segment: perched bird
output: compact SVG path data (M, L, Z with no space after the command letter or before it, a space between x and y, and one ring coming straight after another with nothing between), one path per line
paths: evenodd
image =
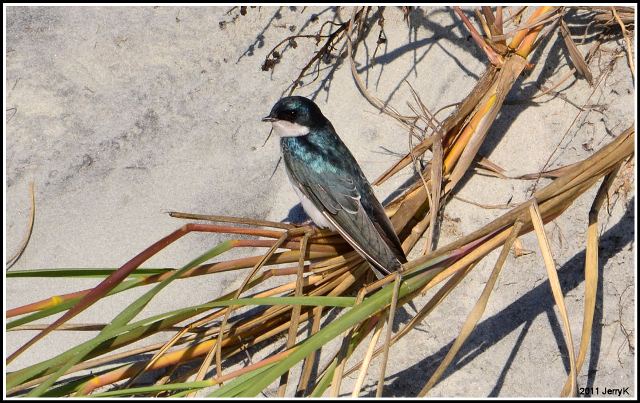
M331 123L312 100L300 96L284 97L274 105L269 115L261 120L272 123L274 130L280 137L281 150L288 176L298 196L305 211L317 226L337 231L347 242L371 264L378 278L400 269L402 263L406 263L406 258L394 229L382 206L375 196L372 188L352 154L339 137Z

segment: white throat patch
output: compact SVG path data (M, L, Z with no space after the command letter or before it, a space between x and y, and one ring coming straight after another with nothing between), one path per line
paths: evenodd
M283 120L272 121L272 126L278 136L283 137L295 137L307 135L309 132L309 128L305 126Z

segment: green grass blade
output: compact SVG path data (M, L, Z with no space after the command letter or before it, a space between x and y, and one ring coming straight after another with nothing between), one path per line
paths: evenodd
M386 286L351 309L342 316L299 344L293 352L259 377L238 393L237 396L255 396L277 379L294 365L348 329L385 308L391 301L393 287ZM404 280L400 288L399 297L400 298L417 289L433 278L433 273L422 273ZM226 397L224 390L227 386L220 388Z
M74 306L81 298L70 299L52 307L43 309L7 323L7 329L9 329L47 317L67 310ZM105 297L113 295L117 293L125 291L136 286L144 284L144 277L127 281L126 281L118 285L106 294Z
M338 358L337 357L332 360L330 365L327 370L311 393L310 397L322 397L322 396L326 390L330 385L337 365Z
M355 302L355 298L351 297L270 297L266 298L248 298L232 300L218 300L161 314L133 323L121 328L118 333L102 341L88 356L93 357L99 355L108 349L114 349L138 340L139 338L156 332L164 328L172 326L185 320L215 307L235 305L261 305L265 306L274 305L291 305L295 304L317 306L351 307ZM46 361L13 373L7 377L7 381L12 387L35 377L51 373L68 360L74 349ZM96 340L93 339L77 347L79 348Z
M106 373L113 370L126 366L128 364L123 364L118 366L105 369L100 371L96 371L73 380L67 382L57 387L52 388L46 391L41 397L63 397L68 396L76 392L81 386L90 381L95 377Z
M88 353L101 344L107 339L113 337L118 331L118 329L124 326L140 312L151 300L157 294L185 271L214 257L229 250L233 245L233 241L225 241L203 254L175 272L165 280L159 283L135 301L113 319L113 321L100 332L91 342L87 344L73 355L55 372L51 375L41 384L29 393L27 396L40 396L60 377L70 368L85 357Z
M209 387L215 385L211 380L204 380L202 381L156 385L116 390L94 394L90 397L107 397L130 396L138 394L155 393L166 391L179 391L184 390L187 392Z
M5 274L7 278L90 278L101 278L109 276L115 272L118 268L54 268L52 269L40 269L18 270L10 271ZM128 275L128 278L144 277L146 276L160 274L174 270L171 268L138 268Z
M333 379L334 373L337 367L338 357L335 357L325 371L321 378L317 383L310 396L313 397L321 397L329 386L330 386ZM357 327L349 343L344 359L348 360L357 347L365 338L373 328L365 329L367 323L364 323Z
M74 299L67 301L63 302L53 307L40 310L12 321L6 324L6 329L9 330L15 327L32 322L36 320L44 318L66 310L73 306L79 299Z
M255 370L240 376L208 395L207 397L233 397L237 396L252 383L256 381L264 372L269 370L274 367L277 363L272 363L263 367L255 369Z
M194 312L191 307L157 315L128 325L122 328L120 333L103 341L105 349L101 350L102 344L95 348L88 357L98 356L105 350L109 348L115 349L134 341L138 340L139 337L148 335L158 330L153 329L162 329L180 322L190 316L186 312L190 311ZM14 372L7 375L6 381L9 388L39 376L47 375L57 369L71 356L84 347L96 339L94 338L69 350L68 351L50 359L20 370ZM197 314L209 308L202 308L194 313Z
M231 249L233 245L233 241L225 241L203 254L175 272L165 280L159 283L146 293L135 301L119 314L113 320L104 330L109 330L124 326L146 307L146 306L157 294L185 271L205 262Z
M249 298L230 301L223 301L217 300L194 306L180 309L146 318L123 327L118 334L105 340L89 354L87 358L91 358L102 354L107 351L117 349L163 329L174 325L208 310L214 307L233 305L278 305L299 302L310 305L325 306L351 306L354 301L349 297L341 297L337 301L332 297L274 297L270 298ZM56 357L12 373L7 376L8 387L12 387L36 377L51 374L77 351L73 349ZM92 339L75 348L79 348L95 340ZM324 301L320 299L333 300L333 305L328 301Z

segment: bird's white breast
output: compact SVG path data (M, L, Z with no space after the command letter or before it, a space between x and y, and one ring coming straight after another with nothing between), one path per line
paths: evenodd
M305 196L295 183L289 179L294 190L298 196L305 212L313 221L318 227L332 229L330 230L336 231L335 227L331 224L317 207L313 203L309 198Z
M307 135L309 132L309 128L305 126L291 122L283 120L272 121L272 126L277 135L281 137L295 137Z

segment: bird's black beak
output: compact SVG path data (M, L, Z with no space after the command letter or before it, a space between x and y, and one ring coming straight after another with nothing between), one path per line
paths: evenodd
M261 121L266 122L273 122L277 120L279 120L271 116L267 116L261 119L263 120Z

